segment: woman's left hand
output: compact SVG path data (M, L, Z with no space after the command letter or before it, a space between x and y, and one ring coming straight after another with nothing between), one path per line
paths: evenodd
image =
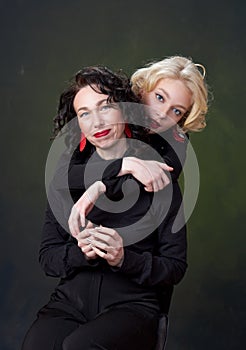
M93 234L91 234L90 241L91 247L97 255L107 260L108 264L112 266L120 267L123 263L124 255L123 241L120 235L114 229L100 226L93 229Z
M100 195L106 191L106 187L101 181L97 181L89 187L80 198L74 205L72 208L68 222L70 231L73 237L78 238L75 236L78 236L80 231L80 226L85 227L85 224L86 216L92 209L96 201L99 197Z

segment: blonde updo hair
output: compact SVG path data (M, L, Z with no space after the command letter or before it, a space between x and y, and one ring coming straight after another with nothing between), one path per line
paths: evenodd
M157 62L152 63L143 68L138 69L131 77L132 89L136 95L141 96L143 92L148 92L152 91L160 80L166 78L178 80L181 80L191 92L193 97L193 103L190 111L182 118L178 124L182 128L184 132L191 131L200 131L205 128L206 124L205 116L208 108L208 93L207 86L204 80L205 76L205 68L200 64L194 64L191 59L179 56L172 56Z

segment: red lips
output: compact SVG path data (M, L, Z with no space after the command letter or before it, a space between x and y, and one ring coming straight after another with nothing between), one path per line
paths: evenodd
M93 136L97 138L103 137L109 134L110 130L111 129L106 129L108 130L104 130L100 132L95 133Z

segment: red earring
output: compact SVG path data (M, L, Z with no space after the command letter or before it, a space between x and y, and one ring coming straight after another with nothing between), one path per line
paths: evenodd
M124 130L127 137L130 138L132 137L132 132L128 124L125 124L125 130Z
M81 133L80 148L80 152L82 152L86 146L86 139L83 133Z

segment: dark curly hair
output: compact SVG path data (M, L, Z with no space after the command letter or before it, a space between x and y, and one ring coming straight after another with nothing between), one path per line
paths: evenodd
M93 66L89 67L86 67L76 73L70 85L60 96L58 107L57 114L53 120L54 124L53 135L55 137L63 127L63 126L77 116L73 106L73 103L75 96L82 87L89 86L97 92L108 95L108 102L114 102L118 103L123 102L132 102L136 103L140 102L138 97L132 92L129 78L125 75L121 73L115 73L105 67L99 66ZM135 124L137 120L127 120L131 123Z

